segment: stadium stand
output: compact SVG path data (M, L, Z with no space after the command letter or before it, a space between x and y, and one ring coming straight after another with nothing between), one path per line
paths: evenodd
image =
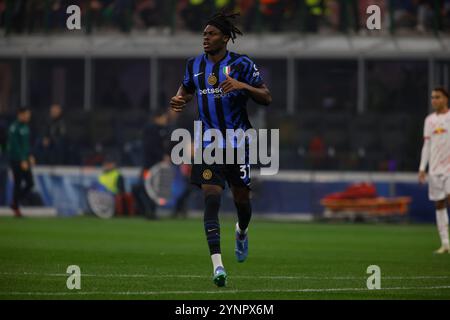
M0 31L5 35L0 40L9 46L0 55L0 82L2 89L14 86L22 89L11 92L0 89L0 120L10 124L15 108L24 103L35 109L32 127L39 133L47 119L46 109L54 102L62 103L67 125L67 155L61 164L86 164L110 149L119 154L123 165L140 166L142 130L152 111L163 106L181 79L186 58L198 53L191 48L198 42L195 20L201 19L192 15L205 15L218 9L225 8L241 12L241 26L246 34L238 49L254 57L272 91L275 103L267 110L258 109L250 103L248 109L252 122L272 128L280 128L281 169L416 171L418 159L423 118L428 112L428 90L433 83L448 84L450 62L445 50L448 31L450 1L350 1L291 1L287 0L267 1L161 1L151 0L121 1L117 0L99 1L16 1L0 0ZM69 35L64 28L66 14L64 9L69 3L81 5L84 24L82 30ZM383 28L368 35L364 25L366 14L363 9L369 2L382 8ZM171 124L187 123L184 116ZM196 116L192 109L187 119ZM86 56L86 48L95 54Z

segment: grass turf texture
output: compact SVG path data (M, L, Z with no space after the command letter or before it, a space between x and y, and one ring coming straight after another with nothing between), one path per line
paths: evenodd
M139 219L123 219L103 220L81 216L80 218L26 219L0 218L0 299L419 299L450 299L450 255L433 255L432 251L438 247L437 231L433 225L359 225L253 221L250 227L249 258L245 263L237 263L234 256L234 221L224 218L221 226L223 259L229 277L227 288L216 288L212 281L212 269L204 234L202 221L198 219L150 221ZM68 265L78 265L82 269L81 290L70 291L66 287ZM381 290L366 290L367 267L374 264L381 267Z

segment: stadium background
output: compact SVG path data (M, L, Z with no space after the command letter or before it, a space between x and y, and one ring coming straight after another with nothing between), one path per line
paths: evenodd
M322 215L323 209L318 202L326 193L341 190L351 182L367 181L376 183L378 193L383 196L407 195L413 197L409 216L415 221L434 221L433 206L426 198L426 187L417 185L416 174L420 154L423 120L430 110L429 91L436 83L449 87L449 63L450 1L291 1L287 0L245 1L159 1L153 0L131 1L12 1L2 0L0 4L0 27L3 34L0 40L0 124L2 135L2 177L0 205L6 206L11 192L11 181L7 177L7 162L4 150L6 131L20 105L29 105L33 111L32 127L34 151L38 165L35 170L37 189L46 205L55 207L58 215L72 215L84 212L83 188L96 177L104 157L113 154L124 170L127 188L131 186L142 164L142 131L152 112L166 106L180 83L186 59L201 52L201 24L212 12L222 9L241 11L240 25L245 35L229 48L247 54L255 60L272 92L274 103L268 108L249 103L248 111L255 128L280 128L280 175L256 179L255 212L270 215L284 213L306 218ZM63 105L67 134L57 157L53 157L40 147L51 103ZM65 8L71 4L80 4L82 15L82 30L67 31ZM382 12L382 30L367 30L365 8L371 4L380 5ZM196 116L196 108L192 103L185 113L171 119L171 126L191 128L191 122ZM190 209L201 209L201 198L195 192L190 200ZM227 201L224 208L232 210L232 203Z
M434 84L449 87L450 65L450 1L326 0L101 0L0 0L0 215L10 215L11 180L5 150L7 129L20 105L29 105L33 112L31 126L33 150L38 164L34 167L35 189L45 207L25 208L26 218L0 217L0 299L420 299L450 299L448 255L432 255L439 243L433 205L427 198L427 187L418 185L417 176L424 118L430 110L429 96ZM235 213L230 194L226 192L220 213L222 254L230 278L226 288L216 288L211 280L211 267L200 216L203 210L201 194L194 191L189 198L187 219L168 219L173 201L158 211L159 221L124 217L101 219L87 215L86 190L98 177L105 157L118 160L128 191L138 178L145 161L145 131L152 115L165 108L181 82L187 57L201 53L201 26L210 13L223 8L242 12L240 26L244 33L229 49L249 55L256 62L273 95L273 103L268 108L249 103L248 110L255 128L280 128L280 172L274 176L259 177L254 170L253 219L250 228L250 256L243 265L234 261L234 235ZM410 196L412 201L407 219L415 223L333 223L295 221L324 217L320 199L327 193L344 190L350 183L373 182L380 196ZM62 104L66 134L56 150L42 148L49 121L49 108L52 103ZM376 3L382 11L382 30L366 30L366 6ZM66 6L80 4L82 16L81 30L66 30ZM191 128L197 109L192 103L180 117L170 116L170 126ZM367 269L371 264L381 267L381 290L367 290ZM81 290L69 290L67 267L74 264L81 267ZM177 196L187 187L179 169L174 190ZM49 218L27 218L34 215L57 216ZM150 316L164 303L157 302Z

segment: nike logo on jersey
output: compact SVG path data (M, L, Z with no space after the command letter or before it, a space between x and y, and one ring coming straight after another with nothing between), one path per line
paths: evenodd
M205 72L201 72L193 75L195 76L193 77L196 77L204 73Z

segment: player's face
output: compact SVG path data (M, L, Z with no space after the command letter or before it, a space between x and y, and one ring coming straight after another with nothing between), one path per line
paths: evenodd
M432 106L434 110L439 110L446 107L448 104L448 100L447 98L442 92L438 91L432 91L431 100Z
M115 163L113 162L105 162L103 165L103 167L105 171L109 171L115 168Z
M228 37L223 35L223 33L217 28L213 26L209 25L207 25L203 33L203 46L205 53L212 54L219 51L225 47L227 42Z
M26 111L19 114L19 121L23 123L27 123L30 122L31 118L31 113L30 111Z

